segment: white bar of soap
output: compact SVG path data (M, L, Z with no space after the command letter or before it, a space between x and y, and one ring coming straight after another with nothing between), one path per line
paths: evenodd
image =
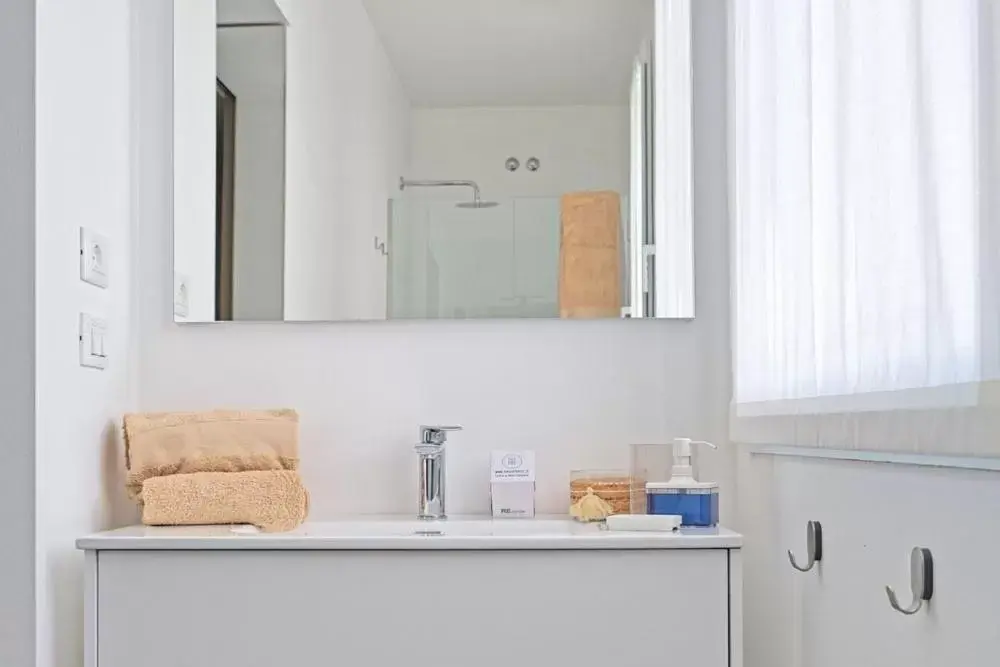
M619 531L664 532L670 532L679 528L683 518L679 515L633 515L621 514L607 517L606 526L608 530Z

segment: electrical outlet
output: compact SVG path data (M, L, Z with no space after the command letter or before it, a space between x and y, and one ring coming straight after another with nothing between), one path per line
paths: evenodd
M173 310L175 317L188 318L190 310L190 281L189 277L175 272L174 277L173 304Z
M110 243L108 238L91 230L84 228L80 228L80 277L83 281L101 288L109 287Z

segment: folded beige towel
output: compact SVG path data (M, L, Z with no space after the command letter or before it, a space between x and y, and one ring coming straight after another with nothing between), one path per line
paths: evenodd
M143 506L142 520L145 525L191 525L252 524L265 531L276 532L292 530L305 520L309 507L308 493L296 471L250 471L246 472L205 472L148 478L142 485Z
M622 287L621 278L621 198L615 191L568 193L561 198L561 234L559 284L559 305L561 318L621 318Z
M151 478L180 474L204 472L232 472L274 470L296 470L298 466L298 414L292 410L269 410L265 411L219 411L192 413L154 413L125 415L124 422L127 490L130 498L142 500L144 482Z

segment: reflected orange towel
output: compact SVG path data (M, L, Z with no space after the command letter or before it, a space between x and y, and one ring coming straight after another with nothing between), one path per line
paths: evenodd
M560 318L621 318L622 291L621 274L621 199L617 192L610 191L565 194L561 201L561 233L559 287Z
M126 415L124 419L125 454L127 471L126 484L129 497L142 501L144 482L154 477L203 472L233 472L275 470L297 470L299 461L298 444L298 414L292 410L269 410L265 411L218 411L191 413L154 413Z
M185 525L252 524L265 531L275 532L292 530L305 520L309 507L308 493L296 471L207 472L156 477L145 480L142 489L143 505L142 520L145 525Z

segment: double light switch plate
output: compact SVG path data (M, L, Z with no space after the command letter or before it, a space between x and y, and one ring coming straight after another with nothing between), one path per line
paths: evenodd
M99 369L106 369L108 360L107 341L108 328L107 321L85 313L80 313L80 331L79 335L80 355L80 366Z

